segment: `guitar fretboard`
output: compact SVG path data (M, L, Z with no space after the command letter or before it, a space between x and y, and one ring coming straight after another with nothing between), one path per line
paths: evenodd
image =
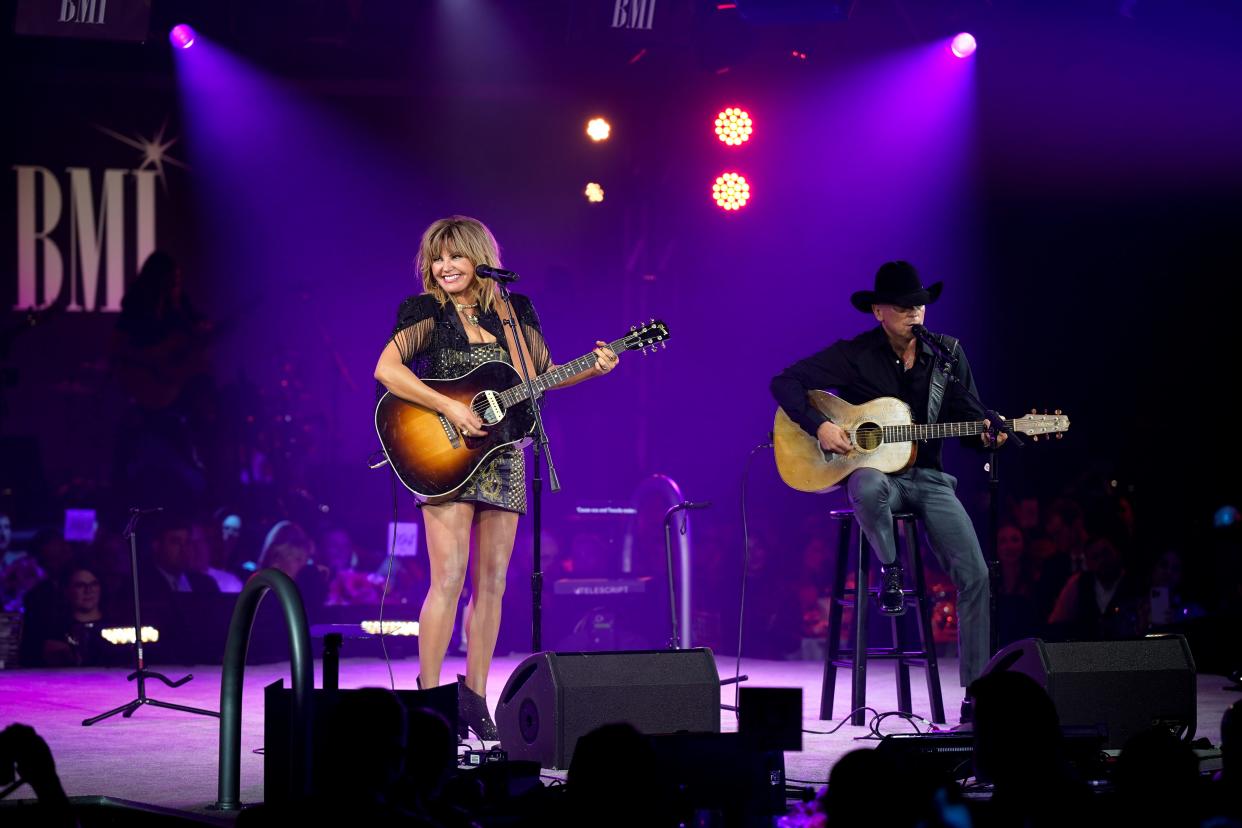
M536 391L540 393L564 381L593 367L597 359L595 353L591 352L563 365L557 367L535 378L533 382ZM525 400L529 397L527 386L523 383L506 390L499 395L503 405L507 407ZM620 354L623 350L627 350L626 344L628 336L611 342L607 347L615 353ZM514 368L520 370L519 365Z
M986 430L983 421L968 422L921 424L882 427L884 443L901 442L908 442L955 437L980 435Z

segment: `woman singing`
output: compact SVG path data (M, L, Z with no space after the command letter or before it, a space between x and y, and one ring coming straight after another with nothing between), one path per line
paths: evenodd
M430 564L430 585L419 616L419 687L437 687L467 569L472 530L476 540L476 557L471 568L471 594L464 616L468 649L466 676L458 676L462 732L469 726L481 740L498 738L485 698L487 679L499 629L502 597L519 516L526 510L525 470L522 450L512 446L493 455L450 497L421 503ZM496 308L501 302L492 285L475 277L475 265L500 266L499 250L493 234L481 222L461 215L435 221L422 235L417 260L424 293L406 299L399 308L395 332L380 355L374 377L394 395L435 410L467 436L485 434L483 422L471 408L440 393L420 380L455 378L490 360L512 364L506 332ZM554 368L535 310L527 297L513 293L511 301L535 376ZM611 371L619 358L599 340L596 366L563 382L564 387Z

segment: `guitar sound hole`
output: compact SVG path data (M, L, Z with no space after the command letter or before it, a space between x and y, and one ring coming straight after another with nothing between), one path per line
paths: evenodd
M472 406L486 427L494 425L503 419L505 411L497 397L491 392L484 392L477 395L473 400Z
M882 429L877 425L873 423L865 423L857 428L855 434L855 440L856 444L860 449L868 451L878 448L882 442Z

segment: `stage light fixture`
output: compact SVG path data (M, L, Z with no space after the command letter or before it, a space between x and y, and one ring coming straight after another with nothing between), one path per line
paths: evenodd
M950 47L951 52L958 58L965 58L970 56L976 51L977 45L976 40L972 34L965 32L957 34L952 40Z
M741 209L747 204L750 197L750 186L745 177L735 172L725 172L716 178L713 187L713 198L718 206L725 211L736 211Z
M604 191L601 185L596 182L589 182L584 190L584 194L589 202L594 203L598 203L604 201Z
M384 636L400 636L417 637L419 633L419 623L415 621L402 621L386 620L381 623ZM362 630L369 635L379 635L381 631L381 624L378 620L363 620L360 625Z
M134 626L129 627L105 628L101 630L101 636L110 643L116 645L125 645L135 643ZM142 639L144 643L152 643L160 641L158 628L142 625Z
M169 38L174 47L182 49L189 49L194 43L196 38L196 34L192 27L187 24L179 24L170 29Z
M608 121L603 118L593 118L588 123L586 129L586 133L593 141L598 142L606 140L610 137L611 127Z
M749 140L753 131L753 121L747 112L738 107L728 107L719 113L715 120L714 129L719 140L730 146L738 146Z

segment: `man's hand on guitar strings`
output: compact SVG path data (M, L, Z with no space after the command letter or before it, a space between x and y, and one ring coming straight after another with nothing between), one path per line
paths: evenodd
M853 450L853 445L847 432L843 429L830 421L826 421L818 427L817 436L821 447L826 450L843 456Z

